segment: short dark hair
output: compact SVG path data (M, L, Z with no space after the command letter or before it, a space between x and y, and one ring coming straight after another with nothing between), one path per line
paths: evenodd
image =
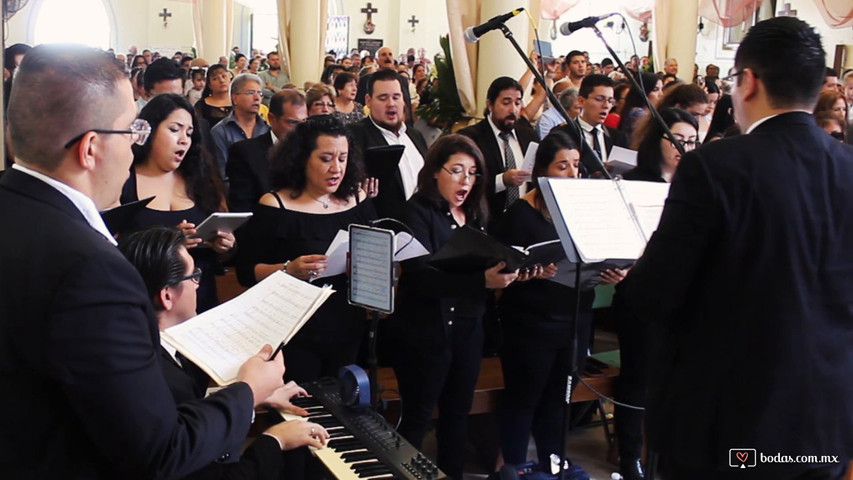
M136 269L140 274L145 284L148 296L156 310L162 310L163 306L159 301L155 301L160 291L165 287L179 285L186 274L187 265L179 252L184 243L185 236L182 230L173 227L157 226L152 226L145 229L121 236L118 241L118 247L121 252Z
M637 152L637 168L641 168L658 176L662 174L661 165L663 158L660 142L665 136L664 129L653 118L649 118L640 124L635 134L635 144ZM677 123L688 123L698 130L697 120L689 113L684 110L676 108L661 108L659 113L667 127L670 128Z
M194 109L182 95L168 93L154 96L139 113L139 118L149 122L152 132L144 145L131 145L134 154L133 165L139 165L147 162L153 145L158 135L158 126L173 112L181 108L191 115L193 131L191 137L191 143L177 171L184 180L187 194L204 213L209 214L220 209L224 196L224 188L221 181L218 168L214 167L212 159L202 144L202 135L198 120Z
M707 76L705 79L705 86L708 94L721 94L720 89L716 82L717 77L713 76Z
M468 137L457 134L451 134L439 138L431 145L424 159L424 164L418 175L417 192L427 198L435 205L440 207L446 203L438 189L436 175L452 155L459 153L463 153L472 157L475 161L478 173L482 176L481 181L473 185L468 196L462 206L466 214L466 223L473 226L484 227L488 220L488 206L485 191L487 183L483 177L489 176L482 153L475 143Z
M368 77L367 84L367 94L373 95L373 91L374 85L377 81L400 81L400 76L395 70L391 69L380 69L375 72ZM402 84L401 86L401 92L402 90Z
M835 69L828 67L826 67L825 72L825 77L839 77L838 73Z
M185 71L181 69L179 64L172 59L163 57L152 62L146 69L144 73L144 87L147 92L151 92L156 84L163 81L178 79L183 80Z
M269 108L269 113L277 117L283 116L284 110L284 105L287 104L298 106L306 104L305 97L303 94L294 89L284 88L271 97Z
M246 55L245 55L241 53L236 53L234 59L235 64L242 58L247 58Z
M26 54L14 78L8 105L9 130L16 157L28 164L38 166L48 171L54 170L60 163L65 153L64 143L82 132L100 128L109 128L122 113L127 106L116 101L116 97L128 78L124 70L124 65L113 56L99 49L77 45L63 44L44 44L34 48Z
M702 88L695 84L681 84L671 89L660 101L656 108L660 109L674 107L685 109L693 105L703 103L707 104L709 102L707 94Z
M270 185L273 190L291 189L295 198L305 189L307 179L305 171L308 159L317 147L318 136L346 137L349 148L346 171L336 192L331 195L343 201L352 195L356 195L360 184L365 177L364 168L358 148L351 134L338 118L330 114L310 116L296 126L293 132L276 144L270 154Z
M610 87L614 87L614 81L607 76L600 74L587 75L582 81L579 91L579 96L586 98L592 93L595 88L601 86Z
M770 104L775 108L786 108L797 107L811 109L825 81L825 53L820 36L810 25L794 17L777 17L759 22L748 31L736 52L734 65L739 69L749 68L764 85ZM738 76L737 85L741 83L742 76Z
M614 64L612 59L608 58L604 58L601 62L601 67L609 66L613 66Z
M351 73L345 72L340 72L335 78L334 83L334 88L339 92L350 82L357 82L356 76Z
M509 89L515 89L523 94L523 89L518 81L510 77L502 76L492 81L487 91L487 103L491 104L496 100L502 91Z

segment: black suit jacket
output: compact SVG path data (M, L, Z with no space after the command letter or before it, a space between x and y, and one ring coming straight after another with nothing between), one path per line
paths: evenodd
M219 459L223 462L212 463L182 478L184 480L225 480L273 480L281 478L281 473L283 466L283 455L275 438L260 434L248 447L237 462L223 463L237 458L229 455ZM167 351L160 347L160 360L163 372L176 403L197 402L204 397L210 378L193 363L184 358L179 365Z
M0 238L0 392L0 478L127 478L176 477L192 472L238 447L249 429L254 396L246 383L240 383L204 401L177 407L164 379L159 362L159 337L155 316L141 277L112 244L88 225L77 208L55 188L25 173L10 169L0 180L0 225L8 234Z
M584 143L586 139L585 135L579 136L581 132L579 123L576 119L572 124L565 124L553 128L552 131L561 131L568 134L578 146L581 152L580 163L582 167L582 172L585 168L587 177L602 170L600 163L596 159L592 149L592 145L588 143ZM604 132L605 148L608 155L614 146L627 147L627 143L624 134L617 129L613 129L602 124L601 126Z
M505 171L502 153L503 146L499 144L488 121L485 119L474 125L462 129L457 133L470 137L483 153L487 170L484 174L485 185L490 214L490 225L494 225L506 207L506 190L496 193L496 182L495 177ZM514 130L522 150L525 154L530 142L539 140L535 131L524 118L517 122ZM516 159L517 168L521 168L523 158Z
M838 455L843 463L853 458L853 229L853 149L838 142L817 127L812 115L795 111L769 119L749 134L713 142L685 155L680 161L660 223L643 255L617 288L616 305L631 321L643 326L651 357L648 406L646 416L650 444L668 460L712 472L728 472L729 448L754 448L763 453ZM798 464L759 464L743 478L791 478L809 466Z
M263 194L270 190L270 169L268 157L269 151L273 145L271 135L268 133L263 135L231 144L226 165L226 175L229 180L228 202L230 211L239 212L251 212Z
M406 198L401 175L398 168L391 183L384 179L380 180L378 196L372 200L379 218L389 217L400 219L406 202ZM388 145L380 130L374 124L369 116L348 126L363 154L365 153L367 148ZM406 128L406 133L414 144L421 155L425 157L427 149L426 142L420 132L412 128Z

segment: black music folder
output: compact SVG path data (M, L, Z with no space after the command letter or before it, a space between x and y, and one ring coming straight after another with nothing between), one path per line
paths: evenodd
M549 241L543 242L531 245L520 250L526 254L526 257L520 268L529 268L539 264L544 267L550 264L559 262L566 258L565 251L560 240L557 239Z
M364 155L365 163L368 177L374 177L380 179L380 193L383 180L392 180L396 174L400 160L406 147L402 145L387 145L367 148Z
M126 232L132 223L133 218L156 197L152 196L137 201L125 204L99 212L110 233L114 235Z
M506 261L504 272L511 272L520 268L527 257L526 253L505 245L496 239L481 231L466 225L457 229L448 242L443 246L428 260L428 264L439 270L449 273L470 273L485 270L492 267L501 261Z

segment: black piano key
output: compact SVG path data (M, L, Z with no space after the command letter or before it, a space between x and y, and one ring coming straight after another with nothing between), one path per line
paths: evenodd
M368 451L366 452L349 452L341 455L341 458L347 463L358 462L360 461L377 459L376 455Z
M321 417L319 418L312 418L311 421L320 425L326 428L341 426L343 426L341 422L333 417Z
M290 399L290 400L293 405L305 408L313 407L322 406L321 402L314 397L294 397Z
M341 437L352 436L352 433L344 429L340 429L340 430L328 432L330 436L331 439L336 439Z
M392 473L388 468L383 465L372 469L354 472L361 478L372 477L379 475Z

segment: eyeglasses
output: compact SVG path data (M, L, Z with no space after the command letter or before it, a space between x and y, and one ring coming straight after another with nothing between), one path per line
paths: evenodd
M248 96L262 95L262 93L261 91L253 90L248 90L241 92L235 94L249 95Z
M676 138L677 142L682 146L684 150L692 150L697 147L699 143L695 140L684 140ZM668 140L673 146L674 149L675 147L674 143L666 137L661 137Z
M189 280L198 285L202 276L202 268L196 267L192 273L188 275L181 277L175 284L175 285L179 284L184 281Z
M132 142L138 145L144 145L151 132L151 126L145 119L135 119L128 130L94 129L90 129L74 137L64 145L65 150L82 139L87 133L92 132L103 134L127 134L131 135Z
M733 83L737 77L745 73L746 69L745 68L731 74L731 75L724 77L721 80L728 83ZM757 75L753 75L756 76L757 79Z
M325 106L331 108L335 108L335 103L331 102L326 103L321 101L316 101L318 102L315 102L310 106L315 107L320 107Z
M612 97L607 97L599 95L592 97L588 97L599 103L607 103L612 106L616 104L616 99Z
M472 178L472 182L476 184L480 182L482 178L482 175L478 173L469 173L465 171L462 167L453 167L452 169L448 169L442 165L442 169L451 175L451 177L458 181L465 180Z

